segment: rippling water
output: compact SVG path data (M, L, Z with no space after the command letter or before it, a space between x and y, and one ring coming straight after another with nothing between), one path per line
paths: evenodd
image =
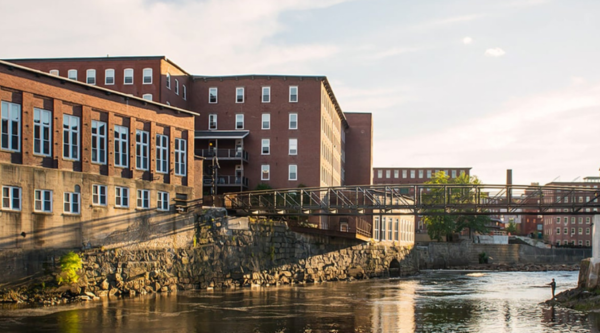
M544 286L554 277L558 283L557 292L574 287L577 281L577 272L471 272L431 271L409 279L375 280L346 283L342 282L288 287L252 288L233 291L209 291L120 299L77 306L29 309L11 309L4 307L0 312L0 332L264 332L529 332L598 332L600 319L597 315L544 306L539 303L550 297L550 289Z

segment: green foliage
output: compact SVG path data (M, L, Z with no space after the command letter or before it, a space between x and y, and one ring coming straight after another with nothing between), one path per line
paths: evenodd
M470 238L474 232L486 233L487 229L486 225L491 221L488 216L463 215L460 213L472 213L474 209L463 209L459 211L454 209L451 214L437 215L426 215L423 220L427 228L428 233L431 239L441 241L444 236L447 236L454 232L460 233L465 229L469 229ZM423 203L432 205L453 204L475 204L477 201L477 193L472 187L466 186L462 187L458 187L448 188L446 192L443 188L433 188L423 195ZM425 183L426 184L476 185L481 183L479 179L475 176L469 176L464 173L453 179L451 178L442 171L434 174L431 180ZM440 208L434 208L425 210L430 213L444 214L444 210Z
M489 259L488 255L484 252L480 252L478 256L479 262L480 264L487 263L488 263Z
M78 254L71 251L60 258L61 273L57 276L57 280L58 284L68 284L77 283L79 278L77 273L82 267L82 263L81 259Z
M511 221L506 228L506 230L508 233L515 234L517 232L517 228L516 223L515 223Z
M270 257L272 262L274 262L275 258L275 250L274 246L271 246L270 249Z
M268 190L273 188L269 185L264 183L261 183L256 186L255 190Z

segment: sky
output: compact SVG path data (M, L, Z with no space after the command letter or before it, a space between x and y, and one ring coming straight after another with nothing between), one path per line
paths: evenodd
M5 1L0 2L0 58L9 58L164 55L192 74L205 75L254 74L326 75L344 112L372 112L374 123L374 167L469 167L485 184L505 183L507 169L513 169L513 183L522 184L580 180L587 176L599 176L600 163L600 1L594 0L265 0L33 0Z

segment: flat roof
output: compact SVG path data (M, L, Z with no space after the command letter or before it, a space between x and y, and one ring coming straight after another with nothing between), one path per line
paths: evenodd
M69 57L47 58L27 58L7 59L3 59L4 61L11 62L17 61L22 62L73 62L96 61L118 61L129 60L133 61L142 60L164 60L168 62L186 74L191 75L181 67L163 55L161 56L107 56L105 57Z
M54 79L60 82L67 82L84 87L87 89L91 89L104 92L110 94L121 96L125 98L137 100L143 103L150 104L163 108L196 116L199 116L199 113L156 102L148 100L121 92L100 87L95 85L91 85L83 82L69 79L68 78L50 74L42 71L37 70L6 61L0 59L0 64L5 66L9 69L17 69L34 74L37 76L42 76Z

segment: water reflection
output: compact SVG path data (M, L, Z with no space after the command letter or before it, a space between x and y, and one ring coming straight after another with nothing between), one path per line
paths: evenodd
M347 283L336 283L274 288L251 288L234 291L213 291L104 301L83 307L57 308L65 311L47 314L47 309L1 311L0 332L145 332L401 332L588 332L599 332L600 316L595 314L588 315L560 308L545 307L538 303L550 297L550 290L543 286L552 278L556 278L561 290L576 286L577 272L513 273L475 273L446 271L425 273L412 279L376 280Z

